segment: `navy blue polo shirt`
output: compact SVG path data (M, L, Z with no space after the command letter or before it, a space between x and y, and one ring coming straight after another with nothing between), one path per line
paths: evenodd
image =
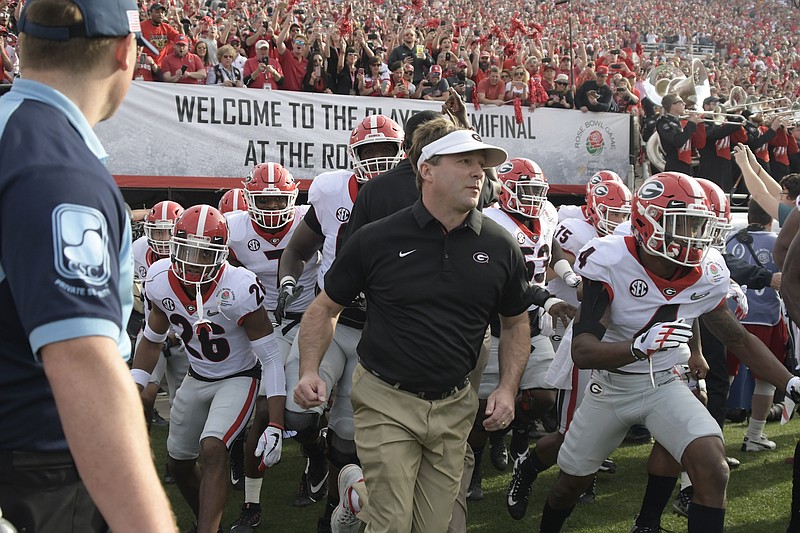
M487 326L492 315L516 316L526 311L530 303L528 278L524 260L518 244L502 227L476 210L471 211L463 226L447 232L418 199L415 204L381 220L366 225L349 238L325 276L325 291L333 301L345 305L363 290L368 304L366 322L357 350L362 364L388 381L421 391L445 391L460 383L475 368Z
M35 451L64 451L67 447L52 394L38 355L41 348L52 343L87 336L106 336L117 342L120 353L108 356L130 358L130 343L124 327L132 307L132 283L133 277L130 224L121 194L105 166L107 154L79 109L61 93L35 81L19 79L0 101L0 332L0 450Z

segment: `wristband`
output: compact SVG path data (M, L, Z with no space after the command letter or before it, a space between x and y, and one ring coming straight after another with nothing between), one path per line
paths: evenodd
M553 270L562 280L570 273L575 274L569 262L565 259L561 259L552 266Z
M144 388L148 385L151 375L151 374L141 369L135 368L130 370L131 375L135 383L143 388Z
M642 361L648 358L646 357L648 356L642 357L638 356L634 348L633 342L631 342L630 347L630 352L632 357L637 361Z
M281 287L287 284L289 284L296 285L297 281L294 276L289 275L282 277L279 283L279 287Z
M550 309L555 305L563 302L564 301L556 297L551 296L551 297L546 300L542 306L546 313L550 314Z
M166 341L168 335L169 329L162 334L158 333L151 328L149 324L145 324L143 335L147 340L156 344L160 344Z
M268 425L268 426L277 428L278 429L282 431L286 430L285 429L282 425L272 422L271 421Z

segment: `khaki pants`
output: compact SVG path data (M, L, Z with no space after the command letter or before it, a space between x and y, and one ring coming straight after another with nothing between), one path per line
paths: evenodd
M393 388L358 365L353 375L352 403L355 416L356 442L369 498L369 520L366 533L412 531L437 533L446 531L461 482L466 450L466 442L477 407L477 396L473 388L468 386L445 400L427 401Z

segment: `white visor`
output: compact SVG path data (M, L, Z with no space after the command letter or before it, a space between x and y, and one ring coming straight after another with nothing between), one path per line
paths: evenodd
M502 148L484 143L476 132L464 129L455 131L429 144L423 148L416 167L420 169L422 164L434 156L458 154L463 153L483 150L486 158L486 167L495 167L502 164L507 160L508 156L507 152Z

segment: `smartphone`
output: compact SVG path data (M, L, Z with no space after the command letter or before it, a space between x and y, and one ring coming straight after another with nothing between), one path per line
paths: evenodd
M446 21L444 20L440 20L440 26L442 26L442 27L446 25Z
M363 68L359 68L357 71L357 75L361 75L363 76L365 71L364 70Z
M370 33L369 35L368 33L368 38L372 40L378 39L378 35L375 33Z
M445 60L447 61L451 61L452 55L450 52L447 52L445 55Z
M614 49L610 50L610 53L614 55L618 55L620 52L620 50L618 49Z
M480 30L474 30L473 33L475 37L479 37L481 34Z

